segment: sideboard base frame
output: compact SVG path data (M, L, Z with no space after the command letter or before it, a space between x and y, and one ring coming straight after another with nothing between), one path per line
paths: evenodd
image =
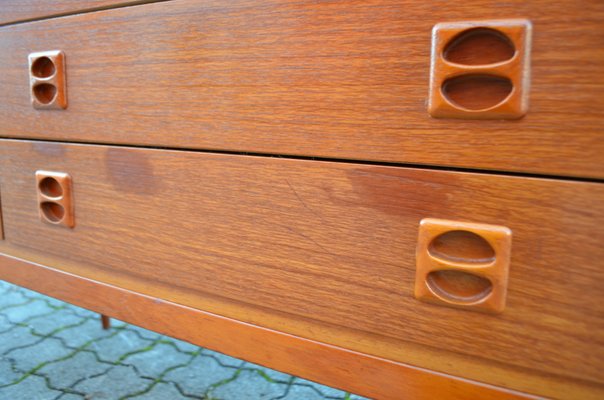
M529 399L534 397L529 395L392 361L272 330L141 294L97 281L81 277L5 254L0 254L0 275L4 280L102 314L204 347L305 378L376 399L414 399L418 400L439 398L458 399Z

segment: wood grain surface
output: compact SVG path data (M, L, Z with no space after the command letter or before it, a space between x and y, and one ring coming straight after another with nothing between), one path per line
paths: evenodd
M131 144L395 162L586 177L604 178L604 146L602 121L604 117L604 4L601 0L461 1L374 0L325 2L290 0L266 1L180 0L104 11L0 28L0 71L2 136L6 137ZM499 18L524 18L533 21L530 102L528 114L518 121L485 121L432 119L427 112L432 27L439 22L490 20ZM34 110L29 103L27 60L28 52L60 49L66 53L69 107L66 111L46 112Z
M98 312L105 312L119 319L214 350L225 352L248 361L265 365L299 376L377 399L406 400L430 400L435 399L468 400L472 399L491 400L525 399L534 397L402 364L256 326L137 293L56 270L10 256L0 255L0 276L16 284L33 289Z
M5 236L1 251L138 292L306 338L397 361L529 393L560 398L599 398L604 394L604 300L601 288L604 233L604 184L339 163L177 151L3 140L0 146L0 180ZM514 233L506 309L501 315L487 315L423 303L414 298L415 250L420 220L427 217L507 226ZM72 178L76 220L74 229L52 226L39 221L35 175L37 169L70 173Z
M161 0L84 0L0 0L0 25L4 25L17 22L34 20L44 18L61 16L71 14L87 12L114 7L120 7L158 1L163 1Z

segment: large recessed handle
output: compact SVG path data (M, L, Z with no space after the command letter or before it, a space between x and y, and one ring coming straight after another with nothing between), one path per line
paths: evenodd
M416 260L415 296L420 300L452 307L494 313L502 312L505 306L511 250L512 231L503 226L426 218L420 224Z
M432 34L432 53L428 110L431 116L439 118L480 119L518 119L525 115L528 110L528 100L530 77L530 57L532 24L527 20L494 20L442 23L435 25Z

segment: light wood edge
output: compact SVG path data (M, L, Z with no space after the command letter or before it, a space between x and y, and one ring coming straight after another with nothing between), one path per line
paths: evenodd
M100 282L81 277L8 255L0 254L0 278L7 281L91 310L167 335L258 364L265 365L281 371L376 399L433 399L445 394L448 399L516 399L537 398L530 395L412 366L325 344L228 318L137 293Z

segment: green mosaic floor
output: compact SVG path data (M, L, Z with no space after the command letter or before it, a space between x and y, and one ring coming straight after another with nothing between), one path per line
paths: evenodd
M0 400L58 400L143 399L150 400L211 399L234 400L248 399L297 400L362 400L363 398L211 351L113 319L111 329L103 331L97 314L13 285L0 280Z

